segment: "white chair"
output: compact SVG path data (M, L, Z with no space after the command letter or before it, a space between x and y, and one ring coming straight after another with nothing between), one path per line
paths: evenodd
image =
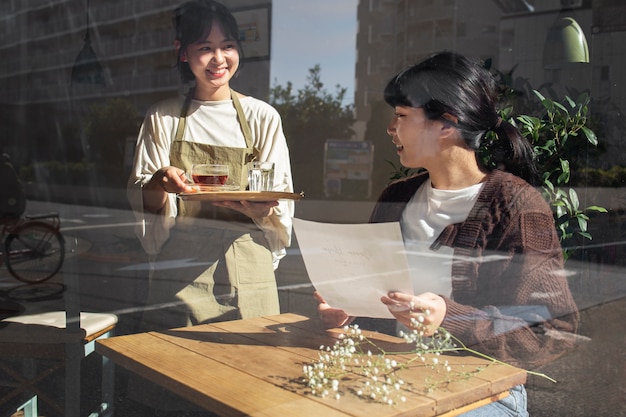
M66 288L64 295L65 311L52 311L39 314L18 315L0 320L0 371L12 378L11 391L0 399L0 410L4 410L7 404L18 404L17 408L13 408L13 412L21 410L25 417L38 417L38 401L44 402L65 417L78 417L81 412L81 365L82 359L94 352L95 340L111 337L118 320L116 314L80 312L79 277L75 270L75 251L66 251L74 254L67 259L63 271L63 278ZM114 374L113 363L103 356L102 361L102 403L88 416L93 417L98 416L109 417L114 415ZM52 374L65 367L65 405L61 405L53 398L37 386ZM45 367L37 373L37 360L54 361L56 366ZM15 367L16 364L22 367L18 371Z

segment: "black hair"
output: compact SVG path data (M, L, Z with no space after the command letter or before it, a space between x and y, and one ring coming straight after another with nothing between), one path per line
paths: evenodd
M240 62L239 71L243 57L243 51L239 35L239 30L236 20L230 11L223 5L213 0L192 0L183 4L179 7L175 9L172 18L173 24L175 31L175 39L180 42L180 47L176 59L176 65L180 73L183 82L188 82L196 80L187 62L182 62L180 58L182 54L189 45L207 36L210 32L214 22L220 24L227 36L236 42L238 52L240 56Z
M536 184L539 178L533 158L534 154L531 144L524 138L516 127L500 118L497 112L498 88L495 80L491 73L479 62L453 52L443 52L434 55L421 62L400 72L389 81L384 91L384 99L391 106L421 107L428 119L450 121L442 119L445 112L458 119L457 128L470 149L477 151L483 147L488 147L489 157L493 164L523 178L532 184ZM497 140L486 140L489 131L497 134ZM479 163L484 165L479 157Z

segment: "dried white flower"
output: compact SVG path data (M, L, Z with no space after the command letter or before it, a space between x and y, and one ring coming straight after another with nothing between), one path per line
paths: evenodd
M303 366L304 381L314 395L325 397L331 395L337 400L342 396L341 383L344 379L361 382L354 392L357 396L390 405L406 401L406 397L402 395L405 382L398 373L408 368L395 358L390 358L371 341L367 339L356 325L346 325L333 346L320 345L319 361ZM401 336L409 343L414 344L414 356L422 363L428 362L431 367L442 367L448 374L452 369L446 360L439 360L439 353L453 348L451 334L439 328L432 337L425 337L424 317L429 315L430 311L426 310L421 314L411 320L412 328L409 332L402 332ZM376 347L376 353L372 350L372 346Z

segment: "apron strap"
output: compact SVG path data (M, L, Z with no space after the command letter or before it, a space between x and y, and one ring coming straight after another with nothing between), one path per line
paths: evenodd
M239 99L236 92L232 89L230 89L232 101L236 111L238 119L246 144L247 148L253 148L252 134ZM193 88L187 95L182 107L178 124L175 136L175 141L180 141L182 140L186 124L186 119L190 105L194 92ZM256 149L255 154L256 156Z
M249 126L239 99L237 93L231 88L231 97L238 116L239 121L246 143L247 148L253 148L252 134Z
M186 118L194 92L193 88L189 92L185 98L181 111L179 121L177 125L177 128L175 136L175 141L180 141L182 140L186 124Z

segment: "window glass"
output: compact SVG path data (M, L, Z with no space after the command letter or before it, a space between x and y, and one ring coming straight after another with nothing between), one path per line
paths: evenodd
M44 283L34 285L18 280L6 265L8 228L0 243L0 302L6 303L6 317L64 309L77 295L81 309L117 315L116 335L143 334L143 313L175 305L183 284L168 298L155 302L152 284L162 275L175 281L191 270L199 276L224 264L237 265L237 282L215 298L231 297L205 320L194 317L180 326L237 319L244 285L260 285L275 305L273 312L318 317L318 301L290 217L330 224L366 224L388 184L418 173L423 166L402 166L409 147L394 135L395 124L405 120L385 100L384 89L397 73L439 52L452 51L480 61L495 77L501 97L499 116L522 130L532 125L543 127L537 152L548 152L537 186L553 214L554 228L540 244L556 236L564 257L562 272L576 307L577 330L569 336L576 348L557 353L540 370L560 381L555 385L530 374L526 386L530 415L616 415L623 405L623 319L625 294L624 273L626 150L624 146L626 3L594 0L567 1L497 0L222 0L236 20L236 30L223 36L224 44L187 42L180 51L171 17L180 0L16 0L0 2L0 151L18 175L26 208L20 217L58 212L65 250L63 267ZM227 191L247 191L248 161L276 156L274 190L305 195L297 200L281 200L279 208L268 208L261 217L211 204L211 211L229 210L256 245L235 249L233 237L217 259L195 255L215 243L212 226L182 228L181 213L207 214L209 204L184 204L176 195L182 191L152 184L154 192L169 191L151 212L145 187L157 170L178 165L177 178L187 182L193 160L173 159L174 142L193 142L189 150L179 154L212 155L202 162L237 161L228 176L242 180ZM247 146L231 96L194 96L188 114L203 114L211 127L192 119L182 127L184 140L175 140L185 96L201 91L209 93L227 67L239 69L228 85L241 94L255 146ZM116 372L118 415L151 415L153 407L130 399L132 373L121 365ZM500 269L505 262L465 248L474 268ZM561 337L551 325L532 327L533 341ZM86 408L94 405L95 378L80 382ZM521 283L513 289L540 305L553 294L524 289ZM11 415L25 402L19 397L0 403L0 415ZM444 293L449 312L476 306ZM0 193L0 211L18 206L16 194ZM447 108L437 119L461 128L466 124ZM61 416L63 412L40 399L40 415ZM44 397L59 398L61 385L43 383ZM218 277L194 286L204 298L218 281ZM492 281L468 284L478 291L509 279L500 275ZM431 146L421 143L415 160L426 163ZM100 373L98 360L83 361L84 373ZM165 257L161 252L177 235L183 244ZM560 135L565 109L576 128ZM495 142L495 122L476 137ZM453 280L452 255L445 257L447 277ZM485 316L501 314L490 305L479 305ZM225 256L239 250L255 263ZM527 245L529 239L519 227L515 238ZM79 289L66 283L71 274L79 277ZM216 156L205 149L217 146L228 149ZM230 105L207 111L209 101ZM219 65L206 58L219 49ZM183 80L185 74L193 79L201 75L211 82ZM518 247L519 253L505 261L513 264L524 255ZM219 111L229 116L228 122L217 123ZM509 292L502 293L502 303L513 302ZM0 379L0 398L9 392ZM261 274L261 284L244 282ZM403 216L390 221L412 225ZM387 193L385 198L401 200L405 197ZM479 221L477 235L489 227ZM452 224L444 233L457 236ZM432 261L436 274L445 269ZM548 122L558 123L552 132L546 126Z

